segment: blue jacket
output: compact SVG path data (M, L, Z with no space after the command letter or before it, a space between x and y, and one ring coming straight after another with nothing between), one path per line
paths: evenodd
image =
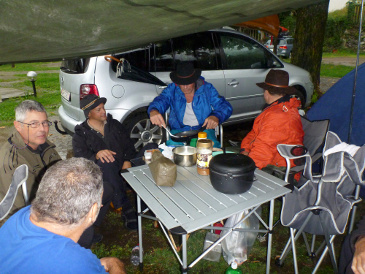
M169 122L169 126L173 129L181 131L192 130L197 130L201 128L206 118L213 115L218 118L220 124L227 120L232 115L232 106L222 95L221 97L213 85L207 82L206 83L202 77L197 80L197 88L192 103L193 110L200 126L191 127L183 124L183 120L186 106L186 99L184 94L179 87L179 86L174 83L168 85L159 96L157 96L149 106L148 110L148 114L150 114L151 110L156 110L163 115L170 107Z

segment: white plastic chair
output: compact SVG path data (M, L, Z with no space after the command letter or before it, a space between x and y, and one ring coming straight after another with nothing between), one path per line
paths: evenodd
M6 194L2 201L0 203L0 221L4 219L9 213L11 210L13 206L19 187L22 186L22 188L24 199L27 206L29 202L29 198L27 192L26 181L28 177L28 166L25 164L22 165L16 168L12 177L12 181Z

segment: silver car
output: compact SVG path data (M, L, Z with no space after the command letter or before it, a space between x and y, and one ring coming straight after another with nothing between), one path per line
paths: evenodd
M264 104L263 90L255 84L264 81L266 75L271 68L286 70L290 76L290 85L297 88L297 96L301 98L303 105L309 105L313 91L313 86L309 73L301 68L283 62L262 44L242 33L228 29L217 29L170 39L150 44L145 47L110 56L100 56L89 58L82 58L63 61L60 71L60 83L62 102L59 112L62 125L72 135L75 126L85 120L84 114L80 109L80 98L90 93L94 93L107 99L105 109L124 125L135 143L137 149L149 142L161 143L165 133L159 127L153 126L150 122L146 111L149 104L171 81L169 74L175 67L177 62L190 60L203 70L202 75L206 80L214 85L221 95L225 97L233 106L233 114L225 124L230 124L253 119L260 113ZM121 65L120 60L128 60Z
M281 56L285 58L291 58L291 55L293 47L294 38L293 38L289 36L285 36L283 37L278 39L277 52L277 56ZM273 53L274 47L273 42L270 38L265 44L265 47L272 51Z

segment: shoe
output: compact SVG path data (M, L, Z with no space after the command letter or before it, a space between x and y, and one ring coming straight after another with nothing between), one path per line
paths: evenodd
M125 211L123 209L121 216L122 219L124 223L124 225L127 229L135 231L138 229L138 224L136 212L135 213L134 209L130 208Z
M92 240L92 244L94 244L98 243L102 241L103 237L101 234L97 234L95 233Z

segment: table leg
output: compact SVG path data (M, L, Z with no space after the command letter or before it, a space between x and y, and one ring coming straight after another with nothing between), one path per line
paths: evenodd
M273 198L270 202L269 219L269 224L268 241L267 254L266 273L269 274L270 272L270 265L271 257L272 239L273 220L274 214L274 200Z
M187 234L183 234L182 237L182 263L183 261L182 269L182 273L187 273L188 269L187 268Z
M139 268L142 273L143 270L143 252L142 235L142 217L140 216L141 212L141 200L138 194L137 196L137 210L138 214L137 218L138 222L138 226L139 244L139 255L140 261Z

